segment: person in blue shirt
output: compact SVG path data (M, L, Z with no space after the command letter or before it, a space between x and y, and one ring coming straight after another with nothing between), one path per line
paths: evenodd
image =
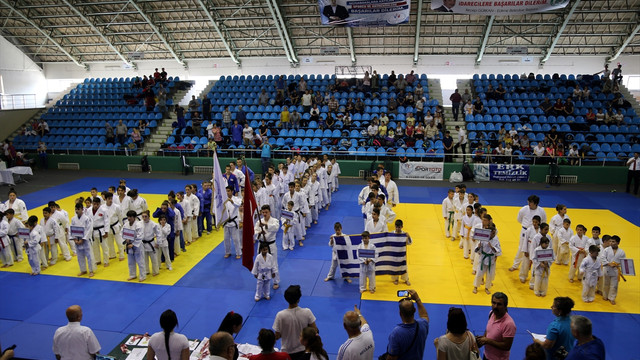
M249 177L252 184L253 183L255 175L253 171L247 166L244 163L242 158L238 158L236 161L236 166L244 175L245 173L245 169L247 169L249 173Z
M236 119L242 127L246 121L246 112L243 110L243 106L242 105L238 105L236 115Z
M408 290L408 297L401 299L399 303L399 312L402 323L397 325L392 331L389 336L387 351L388 353L387 359L393 360L404 359L422 359L429 330L429 317L426 309L421 301L419 296L415 290ZM416 306L418 310L419 318L415 319Z
M551 308L553 313L557 318L548 326L545 341L534 339L534 342L539 343L545 350L547 359L555 359L554 355L559 348L562 347L568 352L572 350L575 339L571 333L571 311L575 304L571 298L567 297L556 297Z
M261 155L262 169L263 177L266 175L269 169L271 157L271 145L269 142L267 136L263 137L263 143L260 145L261 149Z
M177 202L176 196L174 191L173 190L169 192L168 197L168 201L172 204L170 204L172 208L174 207L179 210L183 222L186 217L186 215L184 210L181 205ZM180 231L180 233L179 246L182 252L186 252L186 249L184 239L184 235L182 231ZM175 246L175 242L174 244L174 256L178 256L177 248ZM174 211L174 215L175 217L175 213ZM174 228L174 232L175 234L175 230Z
M234 120L233 125L231 131L232 137L232 141L235 146L239 146L242 142L242 131L243 129L241 125L239 125L237 120Z
M201 197L201 210L199 218L200 233L205 229L204 224L205 218L207 223L206 227L207 235L212 231L212 217L211 213L212 195L212 189L211 191L212 181L202 181L202 189L198 193L200 199Z
M225 172L223 175L227 182L227 186L233 186L234 190L234 194L238 193L240 189L239 186L239 182L237 178L234 174L231 173L231 168L228 164L225 168Z
M576 339L576 343L565 359L566 360L605 360L605 349L603 341L592 335L592 322L584 316L575 315L571 317L571 330L572 334Z
M197 221L198 236L201 237L204 229L203 221L204 219L204 198L202 192L198 190L197 184L191 184L192 192L198 199L199 201L199 209Z

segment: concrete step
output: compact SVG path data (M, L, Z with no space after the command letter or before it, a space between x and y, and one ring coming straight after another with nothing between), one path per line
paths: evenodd
M161 146L163 144L155 142L154 142L148 141L150 142L145 142L145 146L144 146L143 150L147 151L152 150L158 150Z

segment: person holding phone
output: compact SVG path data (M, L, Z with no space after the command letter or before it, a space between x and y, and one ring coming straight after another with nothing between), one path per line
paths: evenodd
M402 323L398 324L390 333L387 349L388 353L386 359L390 360L405 359L422 359L429 330L429 318L428 313L421 300L418 294L414 289L398 291L398 296L406 296L399 301L399 313ZM415 319L416 306L420 318Z

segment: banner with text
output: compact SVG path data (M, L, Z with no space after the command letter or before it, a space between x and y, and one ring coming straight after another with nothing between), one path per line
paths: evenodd
M444 163L424 162L407 162L405 163L400 163L399 174L399 179L410 179L433 180L443 180Z
M565 8L568 4L570 0L486 0L482 1L478 0L431 0L431 9L435 11L448 13L484 15L508 15L535 13Z
M410 0L318 0L319 9L321 17L321 23L325 25L359 27L371 27L392 26L408 22L410 11Z
M529 180L530 170L529 165L519 164L474 164L474 176L477 181L494 181L517 182L526 182Z

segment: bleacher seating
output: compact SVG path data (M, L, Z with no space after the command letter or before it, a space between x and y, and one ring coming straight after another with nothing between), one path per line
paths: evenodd
M150 134L150 130L156 128L162 119L162 115L157 106L153 112L147 112L144 102L144 98L135 99L135 104L125 101L125 95L130 95L134 97L142 93L142 89L131 88L136 78L87 78L73 89L40 117L48 123L50 131L44 137L19 135L13 139L15 148L24 151L37 149L39 140L45 142L49 150L57 151L82 152L91 152L106 151L113 152L136 151L138 147L134 144L129 148L130 135L134 127L138 127L142 120L146 121L147 125L142 135L143 139ZM116 140L115 144L107 144L105 124L109 123L113 128L114 132L120 119L127 125L128 131L127 140L121 145ZM168 92L174 87L179 78L167 78L166 87ZM152 89L157 93L160 84L156 84Z
M309 114L304 112L302 105L289 107L289 112L294 108L301 114L306 125L298 130L281 129L279 121L282 106L273 104L277 92L273 75L250 76L221 76L207 95L212 104L211 121L204 121L201 127L202 131L199 136L207 136L204 130L209 123L221 125L222 113L227 105L232 113L232 121L236 118L238 106L242 104L251 128L257 129L261 120L265 120L268 124L270 141L276 148L287 150L297 149L302 152L311 151L319 151L323 154L334 154L335 150L359 156L377 157L406 152L405 147L391 146L378 149L368 146L361 146L361 142L365 140L361 132L367 128L374 116L379 117L381 113L387 113L388 100L397 96L394 86L387 88L385 75L381 75L381 89L375 93L368 93L354 90L333 92L339 103L338 115L342 115L346 110L347 99L362 99L364 103L364 110L362 114L355 112L352 116L351 126L346 127L338 120L332 129L318 129L318 122L309 121ZM203 147L200 143L196 144L192 137L185 136L184 131L175 130L164 146L165 153L180 153L186 151L197 151ZM288 75L287 82L297 82L303 77L307 83L307 89L324 94L335 81L335 75L305 75ZM412 106L399 106L396 114L389 114L390 126L399 124L406 128L406 114L416 112ZM429 110L435 112L438 101L429 98L429 93L427 76L423 74L417 78L414 84L421 83L424 90L424 96L427 100L424 111ZM259 95L264 88L270 97L270 102L267 106L259 104ZM423 149L425 157L442 158L443 154L437 154L436 149ZM328 105L320 106L320 117L325 120L329 112ZM417 156L415 151L423 146L414 145L411 152L406 156ZM244 145L227 145L231 149L245 149ZM223 137L230 134L223 128ZM414 91L409 85L405 91ZM348 147L342 140L351 143Z
M589 149L598 163L604 161L613 164L619 164L621 160L633 155L632 146L640 147L637 143L639 134L640 118L633 108L620 109L624 117L623 125L588 125L585 119L585 115L589 109L603 109L606 114L607 105L614 97L613 93L604 94L600 86L602 82L598 76L562 75L556 78L549 75L537 75L534 80L520 79L519 75L500 74L496 75L476 74L473 78L475 94L481 98L487 111L486 115L465 115L467 128L473 149L477 147L480 139L497 139L497 133L503 125L508 132L513 126L519 132L526 131L533 147L545 138L552 126L556 127L566 146L578 145L580 149ZM581 88L588 86L591 91L590 98L582 101L574 101L574 112L566 116L546 116L539 105L547 96L553 104L559 97L563 102L572 95L575 84L579 84ZM495 89L501 83L507 91L502 99L487 99L486 91L490 84Z

